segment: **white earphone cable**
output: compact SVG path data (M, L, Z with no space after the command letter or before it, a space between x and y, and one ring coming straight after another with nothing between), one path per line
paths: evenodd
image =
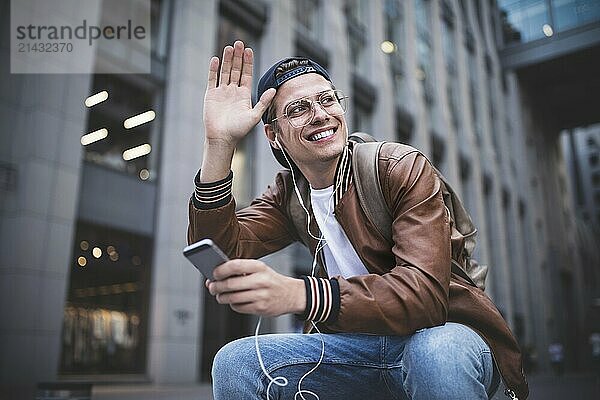
M310 214L305 206L298 188L295 177L294 170L282 146L275 135L274 141L280 148L290 168L294 185L294 190L300 204L307 216L307 231L310 236L318 241L315 251L311 271L311 276L315 275L318 253L328 244L322 234L317 239L310 231ZM303 375L298 382L297 391L294 396L294 400L298 400L298 396L303 400L307 400L304 395L312 395L317 400L321 399L315 392L301 388L303 380L316 370L321 364L324 358L325 344L322 334L315 323L311 321L313 327L319 336L321 341L321 351L319 359L315 366ZM288 385L288 379L282 376L273 378L267 371L263 361L259 346L258 339L262 317L259 317L255 331L255 347L260 366L263 372L269 381L266 395L268 400L270 400L270 389L273 384L283 387ZM329 218L333 209L331 202L336 191L341 183L341 179L333 190L328 202L327 213L323 223L325 224Z

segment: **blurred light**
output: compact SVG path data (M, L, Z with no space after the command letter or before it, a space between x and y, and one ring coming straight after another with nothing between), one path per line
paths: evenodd
M85 257L81 256L79 256L77 261L78 265L82 267L86 266L87 262L87 259Z
M89 243L86 241L84 240L80 242L80 246L81 250L86 251L87 251L89 247Z
M124 121L124 126L126 129L130 129L140 125L151 121L155 119L155 111L150 110L143 113L133 116L129 118Z
M127 161L146 155L150 153L151 151L151 145L146 143L141 145L124 151L123 154L123 158L126 162Z
M426 76L424 69L418 68L416 70L416 78L421 81L425 80Z
M137 284L133 282L129 282L124 284L123 283L124 291L129 292L133 292L137 291Z
M138 255L132 257L132 263L136 266L142 265L141 264L141 259Z
M545 36L547 37L551 37L553 34L553 28L548 24L544 24L542 28L542 30Z
M98 93L93 95L86 98L84 103L87 107L91 107L104 101L108 99L109 96L107 91L102 91Z
M113 284L112 286L111 284L112 293L115 294L119 294L123 292L123 289L122 289L120 284Z
M85 146L103 139L107 137L108 135L108 130L105 128L101 128L101 129L91 132L82 136L80 140L81 144Z
M111 253L110 253L109 257L111 261L115 262L118 261L119 257L118 253L116 251Z
M109 255L115 252L116 252L116 250L114 246L110 245L107 248L107 252Z
M100 258L102 254L102 250L98 247L94 247L92 251L92 255L96 258Z
M396 46L393 42L386 40L387 41L383 41L380 46L382 51L387 54L391 54L392 53L396 50Z
M149 179L150 174L148 170L144 168L145 169L140 170L139 175L140 179L145 181L145 180Z
M106 295L110 294L110 287L108 286L100 286L98 289L98 293L101 295Z

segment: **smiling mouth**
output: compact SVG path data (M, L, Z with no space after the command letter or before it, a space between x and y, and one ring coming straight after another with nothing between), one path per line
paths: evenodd
M329 129L329 130L316 133L309 136L308 136L307 140L310 141L316 141L327 138L333 135L334 133L334 129Z

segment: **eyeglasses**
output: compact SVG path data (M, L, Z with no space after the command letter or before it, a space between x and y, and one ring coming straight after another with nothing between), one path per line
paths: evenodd
M318 100L310 100L313 96L309 96L294 100L287 104L284 109L284 114L280 117L274 118L271 123L285 116L294 128L300 128L310 124L315 116L315 101L329 116L337 116L342 115L346 112L347 106L347 101L348 97L344 95L342 91L338 90L330 90L316 94Z

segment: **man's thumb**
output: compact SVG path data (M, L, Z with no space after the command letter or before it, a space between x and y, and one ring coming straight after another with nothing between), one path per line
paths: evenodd
M260 115L258 116L262 116L272 102L274 97L276 93L276 91L274 88L270 88L264 92L257 103L254 108L254 111Z

